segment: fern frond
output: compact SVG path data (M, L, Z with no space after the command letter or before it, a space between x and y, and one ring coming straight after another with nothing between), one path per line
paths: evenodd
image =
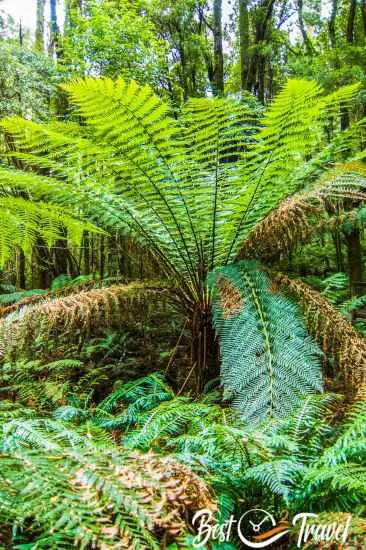
M274 494L282 496L287 500L289 496L290 492L294 490L303 472L304 468L302 464L293 459L279 459L269 462L265 462L257 466L251 467L246 476L245 476L247 480L253 480L257 482L259 486L267 486Z
M205 277L209 270L232 261L236 257L241 245L254 225L297 188L298 182L294 174L295 168L306 161L306 157L316 152L323 138L323 122L335 105L345 104L355 98L358 92L355 86L347 87L326 98L314 82L298 80L289 81L271 106L259 130L258 114L260 110L253 101L239 102L233 99L192 99L185 107L179 122L171 117L169 107L154 95L149 87L140 87L134 82L127 83L121 77L117 80L88 78L67 84L65 88L83 120L83 125L59 122L43 125L17 119L8 119L2 123L8 133L13 136L17 149L15 154L34 170L46 169L49 177L31 175L34 192L43 197L52 195L57 202L71 206L77 203L88 217L107 228L131 229L139 239L150 247L167 273L177 279L187 301L206 300ZM26 184L18 174L14 179L20 188Z
M129 315L131 301L145 300L162 290L158 285L151 284L147 286L142 283L132 283L128 285L117 285L105 288L87 290L64 297L56 297L33 304L24 306L0 319L0 349L4 357L13 358L19 356L19 350L30 353L34 344L46 342L51 335L54 337L78 329L80 334L84 333L88 334L92 327L109 324L114 315L119 314L123 311Z
M237 265L213 272L212 283L214 287L214 320L216 329L219 335L222 359L221 374L224 386L235 404L248 419L257 421L265 417L281 416L292 411L297 404L300 396L309 392L322 391L322 379L319 362L320 356L319 350L306 334L296 307L270 288L268 279L255 263L245 262Z
M34 544L47 544L47 548L53 549L73 545L85 548L92 544L95 548L133 548L147 550L160 548L160 538L171 539L188 529L184 515L206 508L215 511L216 506L205 483L198 478L190 469L168 457L159 458L151 453L146 455L128 453L109 442L107 447L103 441L97 441L95 427L87 435L58 422L40 419L36 421L19 420L4 424L0 417L3 427L3 434L0 441L1 457L0 493L4 497L0 503L0 519L2 526L18 526L31 525L35 533Z
M338 365L344 379L346 391L354 395L358 387L366 383L366 345L365 341L345 318L319 293L309 287L303 281L291 279L284 275L278 274L275 280L297 298L304 313L308 330L314 336L328 356L332 356Z
M315 182L307 192L302 192L281 203L279 207L274 210L252 229L239 252L239 258L251 257L262 258L271 258L289 250L298 244L308 242L314 234L325 231L335 225L345 228L360 225L362 228L365 218L363 205L357 209L353 206L349 213L344 206L345 199L352 199L352 205L363 204L366 200L366 174L364 166L360 163L350 162L337 166L328 172ZM333 215L335 203L339 205L340 211ZM326 208L328 203L331 208ZM331 210L330 214L326 213Z
M34 202L20 197L8 196L1 196L0 201L0 267L4 266L14 248L21 248L26 254L30 254L32 248L36 241L40 236L50 247L58 237L62 237L64 228L67 228L68 234L71 241L75 243L80 243L81 237L83 230L87 229L91 231L96 231L96 227L89 223L83 223L72 216L72 214L51 203Z

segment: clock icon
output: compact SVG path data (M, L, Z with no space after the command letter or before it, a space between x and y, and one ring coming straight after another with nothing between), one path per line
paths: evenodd
M241 541L247 546L251 548L263 548L268 546L282 537L288 532L288 522L280 521L278 526L272 514L262 509L251 509L243 514L240 519L238 525L238 534Z

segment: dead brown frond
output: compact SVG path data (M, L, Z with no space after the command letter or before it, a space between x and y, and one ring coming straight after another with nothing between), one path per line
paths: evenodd
M314 222L321 214L323 209L320 197L310 197L302 194L293 197L283 202L278 209L273 211L252 229L239 254L239 259L250 258L270 258L291 249L296 242L305 242L310 238L314 231Z
M164 288L157 283L144 284L140 281L126 285L116 285L109 287L86 290L63 297L50 297L31 304L26 303L14 311L0 319L0 351L5 357L14 359L19 356L24 357L37 347L41 350L47 343L52 335L57 344L58 337L65 335L81 337L89 334L92 329L102 326L109 326L124 319L132 319L134 314L134 308L144 305L148 306L153 295L164 293Z
M350 396L354 397L360 387L366 384L366 342L351 325L324 297L300 280L291 279L285 275L279 273L274 280L283 287L287 288L298 300L304 313L308 330L318 341L326 355L333 357L342 375L346 391Z
M220 302L222 314L225 319L232 315L239 313L242 308L244 304L244 299L239 290L233 285L232 281L221 275L217 279L216 285L220 293Z
M319 179L315 188L307 193L299 193L282 203L259 223L250 232L239 253L238 259L253 258L270 259L288 251L298 243L307 243L314 234L339 226L345 221L352 221L352 216L355 216L355 207L366 202L366 172L364 164L360 162L353 162L336 166ZM351 216L348 211L353 211Z
M171 537L176 537L187 527L186 520L190 513L206 508L210 510L214 513L217 509L215 502L206 484L186 466L175 461L169 457L156 457L151 453L144 455L134 455L133 459L138 460L139 467L144 477L148 476L153 480L157 482L157 488L164 488L164 497L155 509L153 520L154 525L159 531L163 530ZM146 498L150 498L147 493Z
M27 296L10 305L0 306L0 317L7 315L12 312L20 309L26 305L36 304L52 298L61 298L75 293L94 288L100 288L106 285L106 281L95 279L91 279L78 283L74 283L59 289L39 294L35 294L31 296Z
M143 509L150 533L165 541L172 540L187 530L189 518L196 512L202 509L208 509L214 514L217 510L217 506L211 492L206 483L188 468L169 457L160 457L151 452L142 454L136 452L125 458L121 464L111 466L111 477L114 485L130 492ZM84 470L81 470L75 477L73 481L76 489L80 491L91 490L85 482ZM118 528L113 534L119 541L121 536L126 545L121 548L133 548L133 541L126 532L118 532ZM92 491L90 496L94 496Z

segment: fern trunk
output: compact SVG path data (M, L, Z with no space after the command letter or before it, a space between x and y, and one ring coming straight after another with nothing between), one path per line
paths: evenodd
M218 377L220 373L220 361L219 348L214 329L210 304L204 305L199 304L194 312L191 323L191 333L192 337L191 344L191 365L188 372L184 376L183 384L193 390L195 393L200 394L208 382Z

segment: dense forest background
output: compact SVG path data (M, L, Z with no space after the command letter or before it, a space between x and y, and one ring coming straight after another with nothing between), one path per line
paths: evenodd
M270 548L296 548L299 529L290 523L296 512L314 512L316 524L345 524L352 513L345 549L363 549L365 532L366 458L366 281L365 277L366 165L366 0L66 0L36 0L36 29L24 27L21 12L15 18L0 10L0 549L120 548L172 550L197 547L197 528L191 523L195 513L206 508L218 525L255 508L271 512L289 532ZM207 550L246 548L237 532L225 540L211 539L201 546ZM313 533L303 548L335 548L335 542Z

